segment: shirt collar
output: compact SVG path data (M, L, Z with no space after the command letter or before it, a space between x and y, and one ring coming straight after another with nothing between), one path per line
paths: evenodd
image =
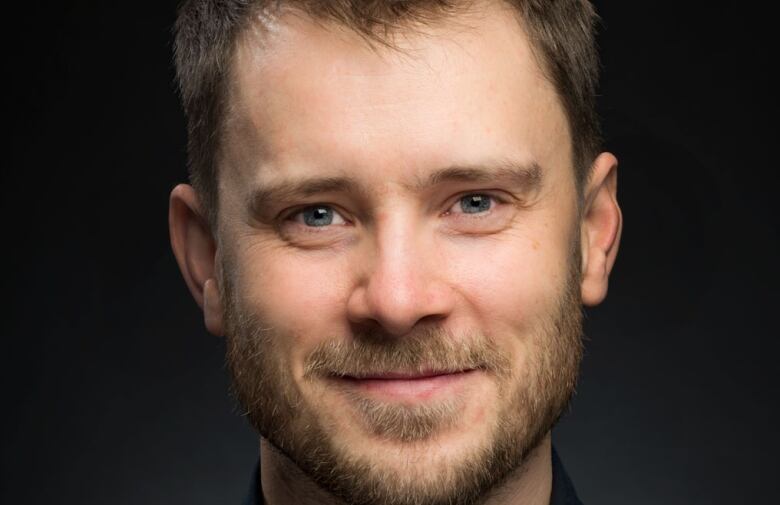
M550 505L582 505L577 495L573 485L554 447L552 449L552 488Z

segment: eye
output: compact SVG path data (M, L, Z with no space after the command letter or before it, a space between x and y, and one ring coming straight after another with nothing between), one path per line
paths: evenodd
M484 192L462 193L454 198L447 211L443 214L445 227L452 233L478 236L500 232L510 226L517 213L517 206L511 204L510 196L504 196L503 192L497 191L488 193Z
M338 225L347 223L342 216L331 207L327 205L313 205L302 209L291 216L290 219L294 221L309 227L325 227L333 224Z
M475 214L487 212L493 207L494 199L492 196L480 193L475 193L462 196L456 204L464 214Z

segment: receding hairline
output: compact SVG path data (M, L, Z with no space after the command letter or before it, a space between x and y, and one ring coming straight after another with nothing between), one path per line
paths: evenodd
M240 32L252 27L261 32L267 32L280 24L281 19L290 16L312 21L324 27L341 29L363 36L368 44L391 45L395 34L411 31L423 32L427 28L434 27L448 21L457 24L459 19L465 14L477 15L485 10L478 6L493 5L504 5L511 11L517 11L505 0L455 0L419 2L412 9L394 16L391 19L356 17L343 10L335 10L327 8L328 2L314 1L293 2L277 0L273 6L265 5L252 7Z
M275 6L250 7L252 12L236 32L228 61L230 75L235 76L233 70L239 48L245 44L269 48L269 36L284 26L286 18L300 19L312 23L334 35L341 36L351 42L355 34L362 39L366 47L379 54L382 49L390 49L396 53L410 55L402 41L408 36L424 37L441 28L477 31L479 27L468 22L469 18L487 16L488 9L479 7L490 6L501 9L516 21L531 50L531 54L543 77L557 90L549 71L549 66L530 34L526 23L518 9L507 0L454 0L448 8L441 7L437 2L415 7L408 18L384 22L377 21L376 25L370 26L352 19L335 17L318 10L307 10L301 5L278 0ZM229 84L234 84L236 79L229 79Z

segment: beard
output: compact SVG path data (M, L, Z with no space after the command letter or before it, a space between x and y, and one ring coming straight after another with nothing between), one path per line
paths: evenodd
M306 394L294 380L289 364L283 362L280 342L294 337L265 325L263 315L245 306L230 280L231 264L221 263L221 294L225 309L225 332L227 336L227 363L233 377L233 391L253 427L282 455L322 489L350 505L477 505L511 475L521 471L529 454L540 444L564 411L575 388L582 354L582 321L579 246L574 244L565 281L545 311L520 337L528 342L523 369L513 370L512 361L490 335L479 332L456 335L437 326L424 326L401 338L388 336L378 329L340 338L325 339L305 357L302 383L310 385L312 391L336 377L356 377L367 371L391 371L421 372L425 369L452 371L476 369L492 377L497 385L497 413L481 443L455 456L447 455L435 460L437 464L410 464L408 460L399 468L380 464L376 457L357 455L334 436L339 428L322 413L335 408L321 403L316 395ZM363 430L376 438L418 451L442 432L459 424L465 399L459 397L413 405L375 401L345 388L343 392L352 404Z

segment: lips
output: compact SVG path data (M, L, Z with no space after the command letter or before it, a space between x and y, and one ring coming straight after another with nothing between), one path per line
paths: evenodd
M479 371L472 369L454 372L434 371L426 371L413 373L393 372L370 373L359 377L345 376L337 379L342 385L359 394L372 396L391 401L406 400L404 401L425 400L442 394L454 394L461 390L465 382Z
M416 380L429 378L444 375L449 375L455 373L461 373L465 371L452 372L446 371L424 371L419 373L397 372L391 372L373 373L357 376L346 376L347 378L357 380Z

